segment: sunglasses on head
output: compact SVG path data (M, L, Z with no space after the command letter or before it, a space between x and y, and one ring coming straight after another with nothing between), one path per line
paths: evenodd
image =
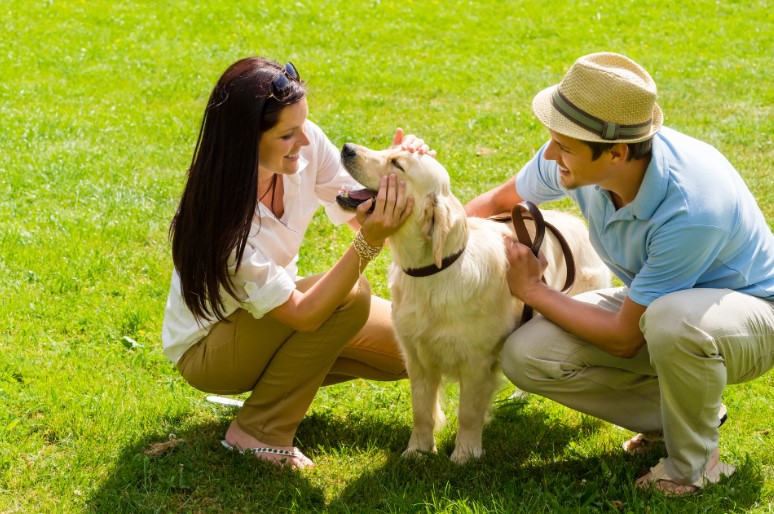
M294 65L291 62L287 62L279 73L272 79L271 86L271 94L268 96L275 98L278 102L283 102L287 97L290 92L291 81L300 82L300 76Z

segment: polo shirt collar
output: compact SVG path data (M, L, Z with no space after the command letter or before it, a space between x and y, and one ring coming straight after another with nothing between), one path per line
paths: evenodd
M669 181L669 169L662 142L657 134L653 139L652 158L646 170L638 192L635 198L631 203L616 211L611 212L614 219L638 219L645 220L650 219L666 197Z
M633 216L638 219L650 219L666 197L669 183L669 169L663 149L663 143L657 134L653 139L652 152L652 158L647 168L641 185L637 195L631 205Z

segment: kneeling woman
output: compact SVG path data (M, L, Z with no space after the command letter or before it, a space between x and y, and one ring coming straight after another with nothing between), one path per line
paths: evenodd
M405 195L405 185L392 176L383 180L377 197L359 206L355 220L335 204L336 193L355 184L341 167L339 153L318 126L307 120L306 89L292 63L282 66L261 58L246 58L235 63L222 75L208 101L186 184L170 230L174 268L163 328L164 352L193 387L203 391L222 394L252 392L225 433L224 446L253 453L259 458L300 468L313 466L313 462L292 446L295 432L320 386L355 378L394 380L407 377L390 321L390 303L373 296L361 272L387 239L409 217L414 199ZM297 276L298 253L305 233L320 203L334 223L349 221L359 229L352 244L328 272L302 279ZM393 143L415 151L427 152L423 142L398 130ZM373 213L366 213L375 202Z

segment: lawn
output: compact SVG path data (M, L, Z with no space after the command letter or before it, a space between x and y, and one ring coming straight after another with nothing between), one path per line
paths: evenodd
M190 0L136 1L3 0L0 22L0 327L0 512L446 512L774 512L774 374L726 390L730 420L721 430L721 455L739 468L733 477L690 498L670 499L633 488L633 480L660 456L628 457L619 448L629 433L534 396L516 402L505 383L484 436L485 458L460 468L449 461L455 430L456 387L447 386L449 423L439 434L439 454L415 463L400 459L411 429L409 383L350 382L321 390L299 430L297 444L318 464L315 470L295 473L224 452L218 443L235 410L206 402L203 394L188 386L161 354L160 331L172 264L167 232L181 189L209 92L223 70L240 57L256 54L294 63L309 86L310 116L337 146L349 141L374 147L386 146L398 125L428 140L450 173L454 192L463 202L512 176L548 137L530 111L532 96L558 80L577 57L599 50L625 53L646 67L657 82L666 124L719 147L744 176L772 227L774 223L772 175L774 120L774 22L768 1L607 2L327 0L286 2ZM348 226L335 228L318 215L301 252L301 273L324 271L341 255L353 236ZM389 258L386 251L366 272L377 293L389 296L384 277ZM570 203L560 202L550 207L572 210Z

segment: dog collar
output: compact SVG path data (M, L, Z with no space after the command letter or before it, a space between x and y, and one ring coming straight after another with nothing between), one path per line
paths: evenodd
M440 267L438 267L434 264L418 268L403 268L403 272L412 277L427 277L442 271L450 266L461 256L465 249L465 246L461 250L443 259Z

